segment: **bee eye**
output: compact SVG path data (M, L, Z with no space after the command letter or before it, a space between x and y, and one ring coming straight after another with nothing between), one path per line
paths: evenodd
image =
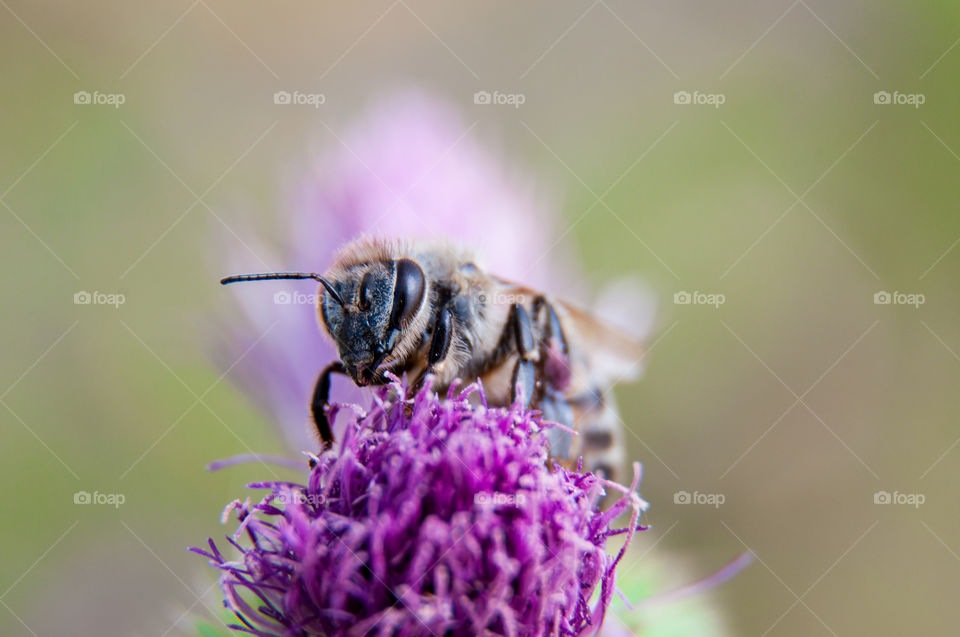
M393 307L390 319L390 326L394 329L399 329L406 326L413 317L420 306L424 295L425 283L424 273L418 264L408 259L401 259L396 262L396 279L393 300Z
M373 285L374 285L372 273L369 272L363 276L359 296L359 303L360 309L365 310L371 307L373 300Z

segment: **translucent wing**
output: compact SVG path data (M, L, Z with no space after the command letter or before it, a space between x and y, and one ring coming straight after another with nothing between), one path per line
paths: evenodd
M645 350L641 343L625 331L591 314L563 302L554 302L554 307L561 322L568 345L571 368L575 378L580 377L577 385L605 388L618 383L635 380L640 376Z

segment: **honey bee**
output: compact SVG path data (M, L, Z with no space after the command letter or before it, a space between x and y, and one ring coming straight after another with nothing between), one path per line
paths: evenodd
M429 373L434 376L433 389L443 393L456 379L481 381L490 405L508 405L519 399L525 407L539 409L545 419L567 426L547 429L552 457L574 461L582 456L585 468L613 477L624 461L623 431L610 389L616 383L636 378L643 347L622 330L568 304L481 270L468 252L449 244L409 243L362 237L341 249L326 274L295 272L237 275L221 279L221 283L286 279L314 279L320 283L317 308L319 321L337 346L339 358L320 372L310 406L320 439L327 447L334 441L327 415L332 373L346 374L359 386L385 384L388 372L413 379L418 388Z

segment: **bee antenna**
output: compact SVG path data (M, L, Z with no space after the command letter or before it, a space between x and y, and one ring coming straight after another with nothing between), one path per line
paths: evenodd
M225 277L219 281L223 285L239 282L273 280L306 279L312 279L320 282L331 296L341 307L344 306L344 301L334 288L331 283L319 274L315 273L291 272L278 272L274 273L250 274L236 275Z

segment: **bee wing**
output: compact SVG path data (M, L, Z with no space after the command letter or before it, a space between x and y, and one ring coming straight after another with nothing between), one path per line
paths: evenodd
M642 371L642 363L646 350L637 339L622 329L584 311L563 302L555 302L554 306L563 327L568 344L569 353L575 376L580 366L589 377L592 385L604 387L637 379Z

